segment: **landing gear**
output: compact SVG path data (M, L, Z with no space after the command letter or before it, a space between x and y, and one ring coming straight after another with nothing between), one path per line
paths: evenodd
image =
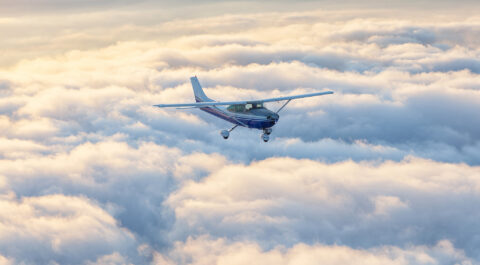
M264 142L268 142L270 137L269 136L272 132L272 128L263 128L263 135L262 133L261 138ZM220 131L220 134L225 140L229 138L229 136L230 132L234 130L239 125L235 125L235 126L228 130L224 130Z
M228 130L222 130L220 133L221 135L225 140L228 139L229 135L229 133L235 129L238 125L235 125L235 126Z
M263 128L263 135L262 133L261 137L264 142L268 142L269 140L269 136L272 132L272 128Z
M265 133L264 134L263 133L261 137L264 142L268 142L269 138L269 135Z
M225 130L222 130L220 133L221 135L225 140L228 139L229 135L229 131Z

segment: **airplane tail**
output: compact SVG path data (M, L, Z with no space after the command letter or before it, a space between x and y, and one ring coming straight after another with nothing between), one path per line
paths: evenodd
M202 88L196 76L190 78L194 93L196 102L209 102L213 101L213 100L207 97Z

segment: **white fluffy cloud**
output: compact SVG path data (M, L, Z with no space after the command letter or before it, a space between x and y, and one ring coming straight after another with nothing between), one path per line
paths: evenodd
M475 264L480 261L478 235L480 140L479 121L480 83L479 17L461 9L415 18L397 10L265 12L213 16L208 13L192 17L171 17L189 11L147 9L155 4L127 5L106 1L93 6L75 2L64 15L22 10L32 16L6 16L0 20L0 29L5 37L0 46L3 52L0 67L0 241L0 263L119 264L240 264L253 260L259 263L300 264L315 261L341 265L354 259L363 264ZM229 100L267 97L326 89L335 90L335 95L293 102L284 110L268 144L262 143L257 130L236 129L227 142L217 132L231 125L200 112L154 109L152 104L193 101L188 77L197 74L211 98ZM224 7L225 3L204 3L203 10L215 5ZM85 12L106 5L112 10ZM44 1L46 7L55 2Z
M347 264L393 264L397 265L406 264L473 264L472 260L466 257L462 251L454 248L448 240L439 241L435 246L429 247L424 246L408 247L404 249L390 246L360 250L342 246L312 245L298 244L290 248L280 246L267 251L262 250L257 244L250 242L239 242L231 243L223 239L212 240L206 237L190 238L185 242L178 242L169 254L170 258L157 253L154 260L154 264L243 264L247 263L254 264Z
M0 202L2 210L0 216L1 223L0 230L1 237L0 246L2 254L12 260L15 265L23 263L30 264L39 263L46 264L52 262L73 264L96 259L96 257L119 252L134 258L136 243L134 237L129 231L118 226L117 221L105 211L86 198L61 195L46 195L35 197L25 197L19 200L12 196L2 196Z
M174 210L177 218L175 231L185 237L206 232L220 237L253 239L267 248L281 244L293 245L299 242L337 244L367 248L383 245L395 245L402 246L412 243L420 245L432 245L446 238L477 259L478 231L476 211L480 193L479 168L456 164L448 164L413 158L401 162L369 163L357 163L350 161L333 164L326 164L309 160L296 160L288 158L272 158L247 165L229 165L218 170L199 182L188 182L169 197L168 202Z

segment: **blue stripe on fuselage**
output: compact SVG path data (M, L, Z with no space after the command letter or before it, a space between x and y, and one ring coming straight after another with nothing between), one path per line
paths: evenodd
M200 108L201 110L223 119L232 123L235 124L242 126L247 125L249 129L250 128L254 128L258 129L269 128L271 127L276 123L272 121L267 119L263 116L255 116L251 115L252 117L251 118L241 117L232 113L230 116L226 114L222 111L217 108L213 107L203 107L205 108ZM241 123L238 122L240 121Z

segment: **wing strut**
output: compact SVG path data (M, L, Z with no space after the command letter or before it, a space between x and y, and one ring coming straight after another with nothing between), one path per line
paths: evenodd
M277 114L293 99L288 99L275 113Z

